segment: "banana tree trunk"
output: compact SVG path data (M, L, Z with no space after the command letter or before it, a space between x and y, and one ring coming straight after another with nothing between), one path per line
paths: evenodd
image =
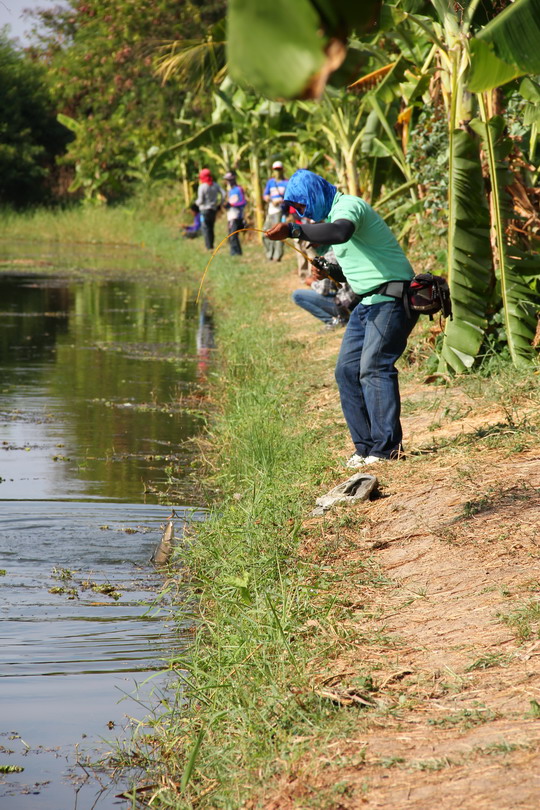
M358 174L357 167L355 162L354 155L349 155L345 154L345 170L348 193L354 196L358 196L360 192L358 178Z
M260 179L259 162L256 152L250 155L250 163L251 185L253 197L253 201L252 202L255 215L255 227L261 230L263 229L264 221L265 217L264 212ZM262 243L262 234L259 234L259 239Z
M187 207L191 204L192 200L192 190L191 185L188 179L187 172L187 162L182 159L181 164L181 182L185 205Z

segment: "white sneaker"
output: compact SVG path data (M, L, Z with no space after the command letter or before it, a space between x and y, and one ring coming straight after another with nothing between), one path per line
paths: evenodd
M364 465L366 461L364 457L354 453L348 460L345 466L348 468L356 468L360 467Z
M371 455L364 458L363 459L363 463L364 465L368 465L373 464L379 462L385 462L389 461L389 459L380 457L372 456Z

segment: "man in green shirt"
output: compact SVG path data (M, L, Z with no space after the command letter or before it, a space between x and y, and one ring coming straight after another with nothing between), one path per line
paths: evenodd
M402 451L402 430L400 422L400 398L396 362L405 349L408 337L418 317L403 306L403 297L414 274L411 266L398 242L382 218L362 198L343 194L322 177L301 168L289 179L285 201L316 224L279 223L265 233L269 240L283 240L290 237L332 246L343 275L340 280L346 280L361 300L352 313L346 329L336 367L336 375L343 412L356 450L346 464L352 469L398 457Z

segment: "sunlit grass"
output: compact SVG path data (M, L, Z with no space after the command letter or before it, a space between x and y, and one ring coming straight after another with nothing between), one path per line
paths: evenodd
M113 244L139 244L149 225L129 214L129 210L120 207L116 208L89 206L75 206L65 209L37 209L23 213L16 213L3 209L0 219L0 238L5 239L17 239L72 243Z

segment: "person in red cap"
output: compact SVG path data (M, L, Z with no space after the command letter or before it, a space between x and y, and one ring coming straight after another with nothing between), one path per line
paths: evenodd
M200 183L198 189L196 204L199 208L201 216L201 228L204 238L206 248L212 250L214 246L214 227L216 215L225 198L225 193L217 183L215 183L212 175L209 169L203 168L199 174L199 179Z
M287 185L287 181L284 176L283 163L277 159L272 165L272 176L267 182L263 194L263 198L268 204L266 219L263 226L265 231L270 229L281 221L285 221L285 213L283 209L283 204L285 197L285 192ZM263 242L267 260L280 261L283 255L284 250L283 243L276 241L272 241L263 236Z

